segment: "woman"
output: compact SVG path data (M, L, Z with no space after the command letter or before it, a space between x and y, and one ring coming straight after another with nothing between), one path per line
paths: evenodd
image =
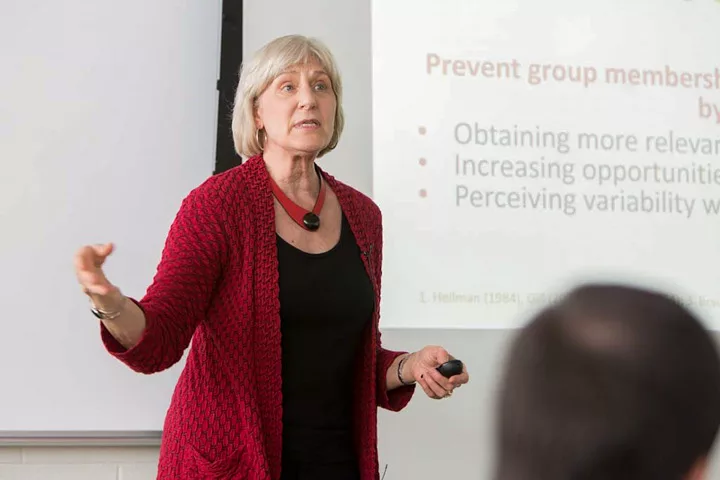
M233 133L237 153L250 157L240 166L209 178L185 198L170 230L155 278L141 300L128 299L104 277L101 267L114 246L86 246L77 253L76 268L79 281L90 298L93 313L101 319L101 338L109 352L134 370L149 374L175 365L192 339L192 346L166 415L157 478L302 479L377 479L379 475L377 447L377 406L398 412L408 403L418 382L430 398L444 398L469 379L466 372L446 380L434 368L451 358L441 347L429 346L413 354L382 349L378 330L382 251L381 212L370 199L317 167L315 160L335 148L343 130L342 87L333 56L321 43L298 35L275 39L260 50L242 70L233 113Z

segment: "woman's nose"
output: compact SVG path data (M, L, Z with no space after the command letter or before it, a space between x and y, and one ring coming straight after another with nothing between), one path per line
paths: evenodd
M299 93L299 106L302 108L312 108L316 106L317 102L315 91L313 90L311 86L307 85L301 87Z

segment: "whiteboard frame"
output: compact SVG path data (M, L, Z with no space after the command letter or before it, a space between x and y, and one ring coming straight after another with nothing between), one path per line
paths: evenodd
M132 447L160 447L162 431L142 431L128 432L106 431L33 431L24 432L16 431L0 431L0 447Z

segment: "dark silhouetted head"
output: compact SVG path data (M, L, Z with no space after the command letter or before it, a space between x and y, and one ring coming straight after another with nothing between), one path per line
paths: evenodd
M714 341L697 318L679 303L661 293L617 285L584 285L539 313L518 334L511 346L501 385L499 402L496 480L680 480L698 478L707 455L712 448L720 423L720 361Z

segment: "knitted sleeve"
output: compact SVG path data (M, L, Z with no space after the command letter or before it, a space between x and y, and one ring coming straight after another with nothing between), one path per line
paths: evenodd
M146 327L140 340L133 348L126 349L113 337L101 322L101 337L107 351L135 371L148 374L161 371L172 366L181 358L191 339L197 325L203 318L219 280L227 253L227 239L224 229L223 208L216 192L201 186L192 191L184 200L170 228L156 273L144 297L139 301L132 299L145 314Z
M388 391L387 386L387 371L397 357L408 352L387 350L382 347L381 334L378 330L377 339L377 367L376 378L378 383L376 387L377 397L377 403L379 407L396 412L402 410L410 401L415 391L415 384L404 386ZM377 271L378 285L378 289L381 290L382 276L382 249L383 241L382 218L380 213L378 219L378 231L376 238L375 245L377 245L376 253L377 257L375 263Z

